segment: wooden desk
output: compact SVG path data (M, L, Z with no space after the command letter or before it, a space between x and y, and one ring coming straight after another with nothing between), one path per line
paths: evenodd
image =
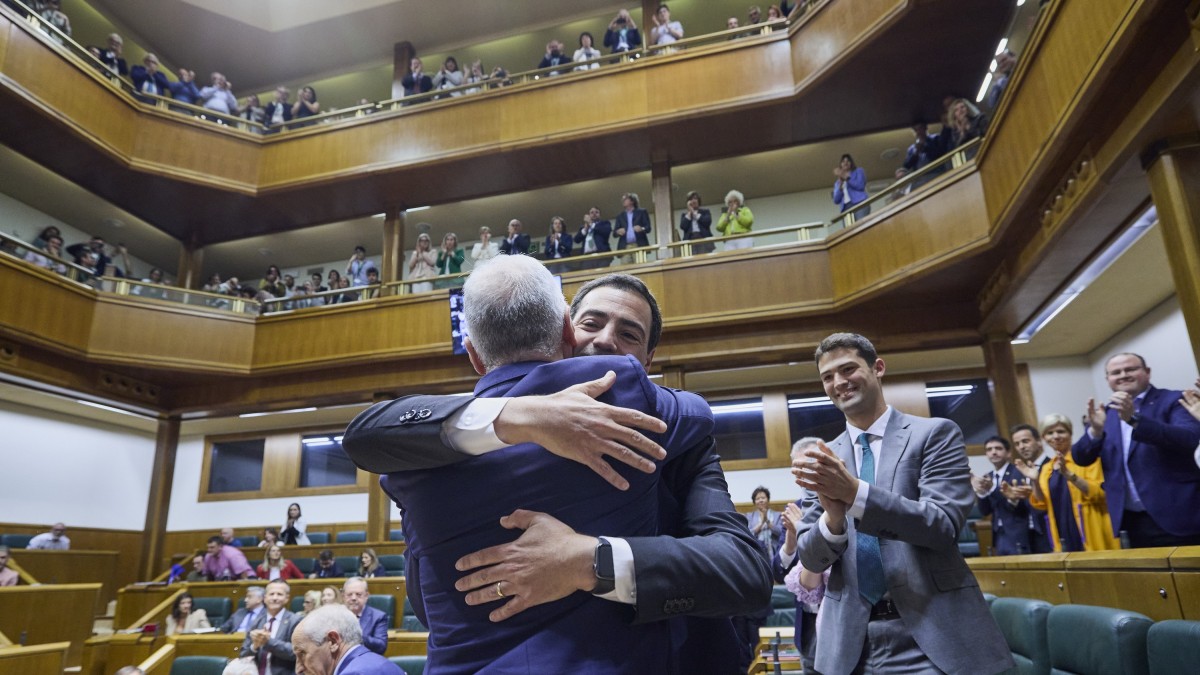
M1156 621L1184 618L1169 559L1177 551L1174 547L1072 553L1066 558L1065 565L1070 589L1070 598L1073 603L1125 609L1142 613Z
M1174 579L1183 618L1189 620L1200 620L1200 546L1178 547L1168 558Z
M14 642L22 642L22 633L26 644L70 643L66 657L68 667L81 664L84 643L92 634L94 618L91 611L80 611L80 608L94 608L101 590L101 583L73 584L5 587L0 588L0 631Z
M119 633L111 635L94 637L84 642L82 675L111 675L124 666L137 665L143 662L154 652L166 643L166 638L138 633Z
M66 551L11 549L11 555L23 569L43 584L101 583L101 587L94 613L99 616L107 614L107 603L116 598L119 553L115 551L71 550Z
M66 656L70 645L69 641L23 647L17 646L0 648L0 675L61 675L66 665Z

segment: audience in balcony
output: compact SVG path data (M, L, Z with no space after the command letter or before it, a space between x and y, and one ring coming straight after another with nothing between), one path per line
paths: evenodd
M635 247L644 247L649 245L648 235L651 230L651 226L648 211L639 207L639 198L637 194L631 192L623 194L621 200L623 209L621 213L616 216L612 224L614 238L617 242L617 250Z
M63 258L62 244L64 240L56 234L51 234L44 247L40 249L45 255L35 250L29 250L23 259L40 267L65 275L67 271L66 265L48 257Z
M263 562L257 567L256 571L258 578L266 580L282 579L287 580L304 578L303 574L295 564L283 556L282 548L277 544L268 547Z
M762 22L762 12L760 6L754 5L749 7L748 14L748 25L754 25Z
M470 72L465 79L465 83L469 85L479 85L470 87L464 91L468 94L473 94L482 91L483 85L489 77L484 73L484 68L481 60L477 59L470 65Z
M909 147L902 168L909 172L915 172L925 167L945 153L941 150L942 140L938 134L929 134L927 123L919 121L913 125L914 141ZM945 167L939 167L931 170L915 179L912 184L913 187L920 187L945 171Z
M34 240L32 245L36 248L41 249L45 249L49 238L52 236L57 237L63 242L60 229L52 225L44 228Z
M8 567L10 552L9 548L4 545L0 545L0 587L5 587L16 586L19 580L19 574L14 570Z
M711 230L712 222L710 210L701 207L701 198L698 192L692 191L687 194L685 211L680 215L679 227L683 241L709 238L713 236ZM712 252L715 248L714 244L710 242L695 244L692 248L693 254L703 254Z
M943 139L944 146L942 151L947 152L964 145L974 139L982 137L986 130L987 122L986 118L975 105L965 99L959 98L952 103L949 110L949 134L948 139ZM968 152L968 158L974 157L976 150ZM946 128L941 132L946 135Z
M1073 426L1070 420L1061 414L1050 414L1042 420L1040 431L1043 439L1057 455L1053 460L1042 465L1039 471L1023 463L1016 467L1029 480L1033 489L1029 499L1032 506L1049 514L1050 538L1055 552L1068 552L1085 550L1107 550L1120 548L1114 533L1106 505L1106 496L1103 487L1104 476L1099 463L1084 467L1077 465L1071 453Z
M196 105L200 99L200 90L194 81L195 77L195 71L184 68L179 68L178 82L170 82L168 86L170 94L175 100L185 104Z
M289 102L290 94L290 90L286 87L280 86L275 89L274 101L268 103L264 110L264 116L265 122L269 127L277 128L293 119L293 107Z
M105 239L95 234L87 243L81 243L73 244L67 247L67 253L74 257L76 264L91 269L98 276L105 276L124 277L125 275L122 269L114 265L111 258L107 253ZM130 265L127 248L122 244L118 244L113 251L121 256L126 270L130 269ZM85 263L84 251L92 254L90 263Z
M431 237L425 231L418 235L417 244L410 257L408 268L408 280L414 280L430 278L436 275L436 254L432 249ZM421 282L412 284L411 291L417 293L432 290L432 282Z
M572 61L578 64L574 69L576 71L582 71L599 68L600 63L583 63L601 57L601 52L594 47L594 38L590 32L584 31L579 35L579 47L573 54Z
M284 523L280 530L280 537L285 545L309 545L310 541L306 533L306 522L302 516L301 508L298 503L293 503L288 506ZM331 271L331 278L335 271Z
M1006 49L995 57L996 65L991 86L988 92L986 99L988 109L994 112L998 105L1008 84L1011 74L1017 62L1017 57L1012 50Z
M357 576L365 578L380 577L387 576L387 572L383 565L379 562L378 556L373 548L367 548L362 551L359 564L355 572Z
M655 13L652 17L653 26L650 33L650 45L668 45L684 38L684 30L680 21L671 21L669 7L665 3L659 5Z
M572 255L573 239L571 234L566 231L565 219L560 216L553 216L549 231L544 241L542 255L545 260L556 260L568 258ZM567 271L567 265L561 264L552 264L547 265L553 274L560 274Z
M751 232L754 221L753 213L745 204L744 194L736 190L730 190L725 197L725 209L718 221L716 228L719 234L729 237L748 234ZM724 244L724 251L750 248L754 245L751 237L743 237L736 239L727 239Z
M116 33L112 33L107 36L106 43L106 47L102 49L98 49L99 53L98 58L109 70L123 76L127 76L129 72L126 62L122 57L123 49L123 39Z
M444 61L442 66L432 79L433 88L438 90L451 89L461 86L464 81L464 76L455 57L449 55ZM453 91L448 94L454 97L462 96L462 91Z
M72 33L69 17L60 9L60 0L45 0L43 9L40 14L45 21L63 34L69 37ZM51 39L60 44L63 44L63 38L57 33L49 32Z
M327 274L327 281L326 286L327 290L335 290L342 287L340 283L342 279L341 274L335 269L331 269Z
M303 86L298 93L298 98L292 108L292 119L298 120L317 115L320 113L321 108L314 88L310 86ZM311 122L293 124L291 128L299 128L313 124Z
M130 72L130 77L136 90L142 93L157 96L167 96L170 92L170 84L165 74L159 70L160 65L158 57L152 53L147 53L143 59L143 65L135 65ZM153 99L141 99L147 102L153 103Z
M536 68L540 69L549 68L571 63L573 59L564 52L565 47L561 41L553 38L546 46L546 52ZM550 76L558 76L562 71L555 70L549 73Z
M236 115L238 111L236 99L231 90L231 85L222 73L214 72L211 76L211 85L201 89L199 98L204 108L226 115Z
M581 245L579 252L584 255L607 252L611 250L610 238L612 226L610 222L601 218L601 213L598 207L593 206L584 216L582 225L579 231L573 238L575 243ZM594 268L606 266L611 262L606 259L596 259L585 262L583 268Z
M359 245L354 248L353 256L349 259L346 269L345 274L353 286L362 286L368 283L366 271L372 264L366 258L365 246Z
M499 249L501 253L509 255L525 255L529 253L530 245L530 235L522 233L523 225L518 219L511 219L507 226L507 233L505 238L500 244Z
M787 1L789 0L784 0L780 3L779 8L781 13L784 17L788 17L795 9L798 3L792 2Z
M168 299L168 294L165 288L155 288L148 286L133 286L130 291L130 294L144 297L149 297L161 299ZM164 271L156 267L151 269L147 277L143 278L141 281L146 284L150 284L156 286L163 286L167 285L164 278Z
M165 633L168 637L175 634L192 633L198 630L212 628L204 609L193 609L194 600L191 594L185 592L176 598L167 621Z
M499 245L491 239L490 227L482 226L479 230L479 241L474 244L472 248L471 256L473 264L473 269L477 269L500 254Z
M410 63L410 72L403 77L401 82L404 92L404 96L408 97L429 92L433 89L433 85L432 78L423 72L423 64L420 58L413 58Z
M259 283L259 290L268 292L272 297L279 298L285 297L287 293L279 267L275 265L270 265L267 270L264 278Z
M857 167L851 155L845 153L841 159L839 165L833 169L835 180L833 191L833 202L838 205L842 213L851 210L854 206L867 200L868 196L866 189L867 178L864 169ZM858 219L866 217L872 208L868 205L855 211L854 216Z
M259 124L265 124L266 120L266 110L261 104L260 97L256 94L251 94L246 99L239 116L245 120Z
M606 31L604 39L604 46L610 48L610 53L615 54L638 49L642 43L640 33L634 20L626 9L621 9L616 16L610 23Z
M319 552L313 572L309 576L309 578L344 578L344 572L334 557L333 551L329 549L325 549Z
M465 259L465 251L458 245L457 234L448 232L444 237L438 252L436 262L437 276L461 273L461 267ZM462 279L451 279L437 281L439 288L447 288L462 285Z
M780 9L773 5L768 7L767 16L767 21L772 22L777 21L785 17L783 13L782 13Z

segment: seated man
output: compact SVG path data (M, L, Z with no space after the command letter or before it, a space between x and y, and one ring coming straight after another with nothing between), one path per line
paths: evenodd
M321 607L307 614L293 631L292 642L298 668L308 675L402 675L403 671L395 664L366 648L362 643L363 636L358 622L352 613L343 606L335 604Z
M240 654L241 657L252 657L258 666L258 673L265 675L293 675L295 668L295 656L291 642L294 629L300 618L286 608L290 595L290 588L286 582L275 580L267 585L265 595L265 610L254 622L244 640Z
M7 546L0 545L0 587L17 585L19 578L19 574L14 570L8 567L10 552Z
M69 538L65 536L65 525L60 522L54 524L49 532L40 534L32 538L26 549L35 550L70 550L70 542Z
M239 547L243 546L241 540L235 537L233 528L225 527L220 530L220 535L225 545L230 546Z
M632 627L627 606L593 596L613 590L612 547L601 535L654 535L658 530L659 472L648 474L621 467L628 491L614 490L585 466L551 455L533 444L520 444L441 468L388 474L380 482L404 512L409 597L419 618L431 629L427 667L436 672L474 672L483 668L525 672L533 662L544 672L603 670L614 672L666 672L673 667L672 635L665 621ZM665 434L651 434L666 449L668 461L707 436L712 430L711 410L694 395L653 386L638 361L629 357L564 358L573 354L576 338L567 308L547 268L524 256L501 256L470 276L464 288L464 308L473 333L465 342L473 366L483 375L475 394L486 397L550 393L571 382L587 382L613 370L617 382L602 398L666 422ZM515 540L515 529L525 529L557 541L566 557L596 556L592 571L563 566L540 580L540 590L553 589L551 601L533 606L516 585L479 579L456 585L462 591L481 580L483 588L464 596L454 590L462 569L460 558L479 549ZM408 413L383 402L362 413L350 426L342 442L349 456L361 466L376 465L378 448L356 440L355 430L389 427ZM486 604L498 598L508 603L510 616L496 624L498 612ZM678 597L667 603L687 612L690 598ZM447 494L454 494L455 509L446 509ZM431 417L417 410L407 419Z
M353 577L345 581L343 588L343 603L356 617L360 623L362 644L369 650L381 655L385 653L387 646L387 630L388 619L387 614L368 605L369 592L366 580L361 577Z
M249 631L263 611L264 595L264 588L257 586L250 586L245 593L245 606L232 614L220 627L220 631L224 633L243 633Z
M254 576L253 568L249 564L245 556L238 548L226 545L221 535L215 535L209 538L206 548L207 552L202 570L209 581L237 579L246 579Z
M192 570L187 573L185 580L189 582L197 582L206 581L203 569L205 556L201 554L196 554L192 560Z
M326 549L320 552L318 556L314 572L309 575L309 578L334 578L341 579L346 575L335 559L332 550Z

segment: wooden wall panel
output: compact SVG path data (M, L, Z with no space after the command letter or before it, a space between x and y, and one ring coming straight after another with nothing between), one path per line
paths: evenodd
M87 550L53 551L15 549L10 552L13 559L27 572L43 584L65 584L98 582L102 585L101 592L97 597L93 613L98 616L107 614L107 603L116 598L117 584L117 568L120 556L117 551Z
M104 602L115 599L117 589L137 581L137 569L143 535L141 531L75 527L68 523L67 535L71 540L73 553L105 551L117 551L117 558L110 585L105 587ZM23 534L38 534L49 531L51 524L32 524L0 523L0 533ZM19 560L39 553L44 555L49 552L14 550L14 559ZM58 583L79 581L88 582L101 580L65 576L57 579ZM56 583L54 578L44 579L27 567L41 583Z
M95 291L64 279L50 271L38 269L33 266L0 254L0 286L10 298L21 297L21 302L0 302L0 333L59 352L66 352L81 355L87 352L89 334L95 307Z
M903 0L857 0L851 3L831 2L827 3L806 19L804 25L790 35L791 48L790 53L794 84L798 88L826 73L830 64L841 58L849 56L876 27L889 21L905 10L907 3ZM814 35L821 35L821 40L812 39Z
M42 644L25 647L19 646L0 648L0 675L61 675L67 665L66 658L70 643L66 642Z
M149 657L153 652L166 643L166 638L139 634L119 634L97 637L87 640L84 646L83 663L80 672L86 675L113 675L120 667L139 664Z
M96 303L96 312L88 343L89 355L100 360L129 363L141 366L154 366L196 370L212 370L230 373L244 373L250 371L255 327L253 318L193 309L181 304L145 302L103 294Z
M248 194L256 190L260 163L264 158L258 138L227 133L212 122L197 120L180 120L178 115L140 108L137 115L137 135L134 141L131 165L140 170L156 173L174 175L189 181L211 185Z
M69 666L81 665L83 644L92 634L93 616L89 608L95 606L101 588L101 584L72 584L64 585L0 587L0 631L17 643L23 634L28 645L67 641L72 643L66 657Z
M1073 571L1069 573L1072 603L1127 609L1142 613L1157 621L1183 618L1183 612L1172 575L1169 570L1157 571Z

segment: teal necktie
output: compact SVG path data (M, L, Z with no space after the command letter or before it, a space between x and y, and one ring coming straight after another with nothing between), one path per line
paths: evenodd
M856 532L856 560L859 591L870 605L874 605L882 599L887 589L879 544L877 537ZM863 433L857 438L863 452L859 479L873 485L875 478L875 461L867 433Z

